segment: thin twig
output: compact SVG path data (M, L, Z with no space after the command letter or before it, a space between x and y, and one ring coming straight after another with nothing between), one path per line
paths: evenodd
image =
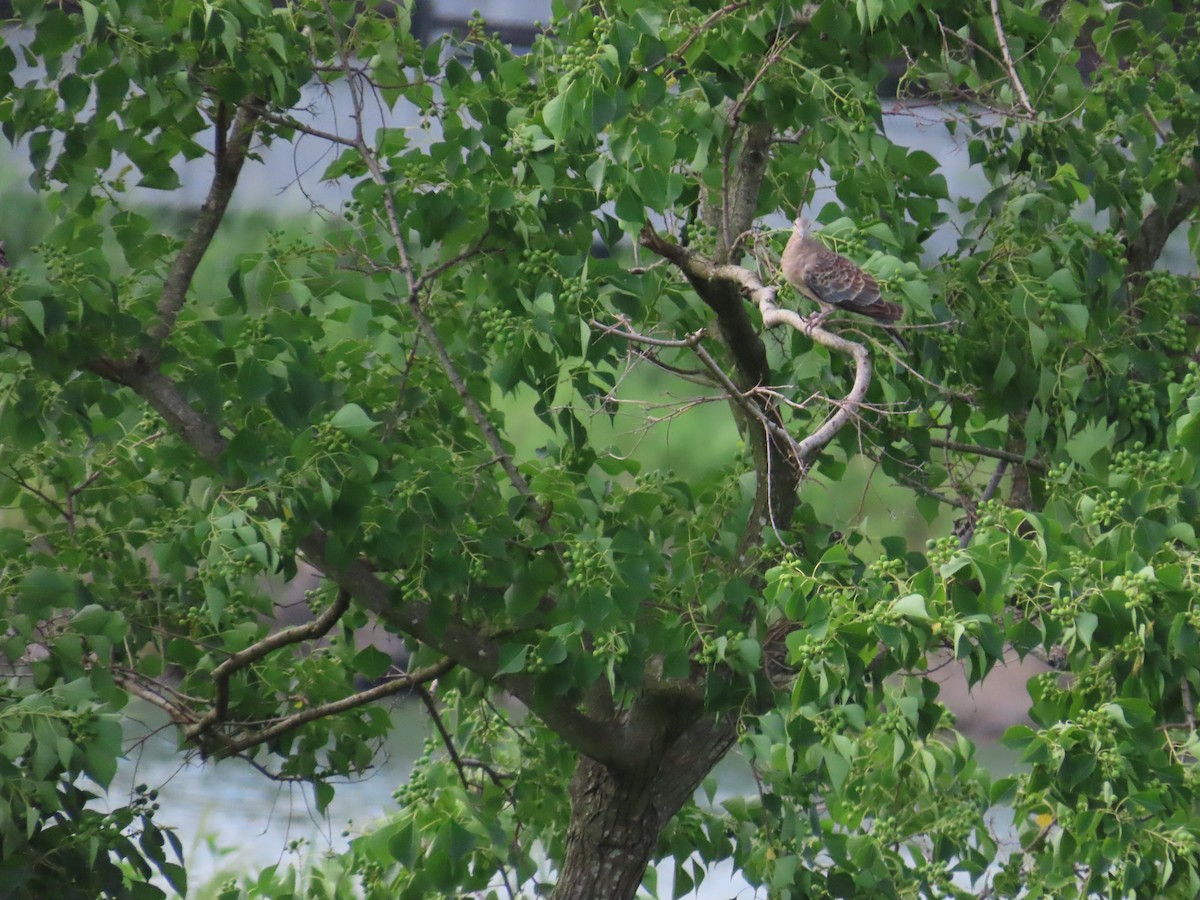
M684 55L696 39L720 19L738 10L750 5L750 0L739 0L739 2L730 3L712 13L702 22L698 25L692 33L670 56L680 62L685 62Z
M14 474L4 471L0 471L0 475L7 478L15 483L24 490L34 495L53 510L62 516L68 527L68 533L74 535L74 524L72 515L67 509L39 489L35 487L18 474ZM10 466L15 473L16 469Z
M989 501L996 493L1009 465L1009 460L1001 458L999 461L980 498L980 503ZM967 518L966 526L959 538L959 549L966 549L972 541L976 529L977 517L974 512L974 507L969 507L971 511Z
M357 145L355 141L332 132L327 131L303 124L293 117L263 111L260 118L264 121L333 143L356 149Z
M510 482L526 501L538 522L547 523L549 517L510 455L505 449L495 428L472 393L420 304L420 291L434 273L418 278L411 262L390 185L375 156L365 139L363 124L364 102L362 88L356 77L349 50L344 41L339 41L338 50L351 91L352 117L355 123L354 144L373 181L383 189L382 196L389 231L400 260L400 268L405 280L406 295L404 299L418 326L419 331L429 344L468 413L482 433L487 444L499 460ZM451 260L435 271L439 272L480 251L477 247ZM324 0L323 7L332 26L336 29L336 21L328 1Z
M446 727L437 708L436 702L428 690L419 685L414 691L424 704L432 720L446 750L459 775L460 781L464 789L469 791L471 786L466 774L463 762L457 750L452 737Z
M730 219L729 215L731 183L730 170L734 142L741 122L741 114L757 85L797 36L798 32L792 31L781 40L778 38L784 33L780 30L776 35L775 43L755 74L740 94L726 117L729 129L726 140L723 157L722 168L721 243L722 252L727 258L732 258L734 246L738 242L730 240Z
M953 451L994 458L1006 462L1024 466L1034 471L1045 472L1047 468L1042 461L1034 458L1026 459L1021 455L1011 451L944 439L930 438L930 445L936 447Z
M1015 64L1009 48L1006 36L1002 26L998 0L990 0L992 16L997 38L1010 82L1024 110L1032 116L1037 114L1016 71Z

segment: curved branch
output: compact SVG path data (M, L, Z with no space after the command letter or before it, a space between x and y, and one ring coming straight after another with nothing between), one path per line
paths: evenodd
M214 685L214 700L212 708L199 721L185 729L185 738L196 741L201 740L206 732L227 718L229 702L229 681L233 674L271 653L286 646L321 637L327 633L348 609L351 595L340 589L335 602L318 616L306 624L287 628L271 634L241 651L233 653L215 668L212 674Z
M794 444L797 462L806 470L813 460L858 413L866 397L873 370L870 353L865 346L817 326L793 310L781 309L776 304L777 288L763 283L756 273L744 267L731 264L716 264L694 252L662 237L648 227L641 234L642 245L673 262L692 282L723 282L733 285L760 309L764 326L771 328L785 325L806 334L815 342L833 351L850 357L855 363L855 378L851 389L832 414L809 436Z

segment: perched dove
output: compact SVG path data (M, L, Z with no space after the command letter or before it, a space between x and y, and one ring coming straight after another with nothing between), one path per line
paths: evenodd
M805 218L797 217L793 224L793 231L782 256L782 269L784 277L797 291L820 304L823 311L821 318L833 309L842 309L861 314L885 323L896 321L903 313L898 305L882 300L877 282L850 260L829 249L811 237L811 224Z

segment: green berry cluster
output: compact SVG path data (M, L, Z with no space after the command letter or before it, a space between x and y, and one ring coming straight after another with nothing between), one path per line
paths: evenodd
M867 619L871 624L880 625L896 624L902 621L903 617L892 603L877 603L867 612Z
M697 661L708 667L715 667L725 659L725 648L746 638L745 631L729 631L725 632L724 639L710 637L705 639L701 649L697 656Z
M1048 612L1050 617L1061 622L1073 622L1083 605L1082 597L1078 594L1069 590L1052 596L1049 601Z
M524 278L532 281L536 281L545 276L558 277L558 255L553 249L547 248L536 249L532 248L526 248L517 264L517 271Z
M825 242L830 245L833 250L852 259L862 257L868 250L866 240L858 234L853 234L842 237L825 236Z
M1105 747L1096 756L1100 771L1105 779L1111 781L1125 776L1128 766L1125 755L1113 747Z
M202 570L203 580L219 587L237 584L260 573L261 565L247 553L235 555L226 548L220 548L221 555L208 559ZM232 605L235 597L229 597L225 608L232 613L236 612L236 605ZM208 613L204 613L196 619L195 624L202 624L209 621ZM185 621L193 620L191 616L185 616ZM192 612L196 611L198 607L193 607Z
M1145 655L1146 649L1145 643L1143 637L1136 632L1129 632L1116 647L1114 651L1116 656L1127 659L1139 660Z
M956 892L950 873L947 869L945 862L938 860L924 860L916 866L916 873L919 879L933 896L949 895L953 896Z
M688 247L699 253L711 255L715 250L717 243L718 231L716 227L706 223L698 218L688 225L683 236Z
M825 658L827 641L807 635L801 642L791 649L789 656L790 663L797 669L804 669Z
M952 325L947 325L932 329L927 334L940 351L948 356L955 354L960 346L960 335L958 329Z
M1112 717L1105 710L1093 708L1081 711L1078 715L1076 721L1079 727L1091 733L1102 740L1111 734L1114 724Z
M977 808L975 803L970 800L953 800L948 804L949 808L942 813L938 834L957 844L963 843L969 840L975 832L977 823Z
M1188 327L1185 321L1177 316L1173 316L1163 322L1156 335L1157 340L1166 351L1173 353L1183 353L1188 349L1189 345Z
M939 567L951 561L959 550L959 539L952 534L935 540L931 539L926 542L926 554L931 567Z
M476 44L485 42L488 38L487 31L487 21L482 15L478 9L474 9L467 25L466 44Z
M1188 347L1188 328L1180 313L1180 301L1190 293L1189 285L1174 275L1164 272L1154 272L1148 276L1137 303L1149 321L1144 322L1145 335L1170 352L1183 353Z
M487 308L479 313L480 322L483 328L486 341L495 351L505 353L514 353L524 342L525 323L507 309Z
M1093 235L1093 248L1108 262L1119 268L1124 268L1127 261L1125 249L1120 239L1112 232L1104 231Z
M1138 609L1144 609L1151 604L1154 594L1155 579L1149 572L1141 571L1119 575L1114 578L1111 585L1112 589L1125 594L1128 606Z
M591 586L607 586L610 582L612 573L610 564L604 553L592 546L577 541L570 544L564 549L562 555L568 575L566 583L569 588L579 588Z
M315 427L316 434L314 442L314 448L329 455L339 455L348 452L352 446L352 442L349 436L343 431L333 426L331 422L325 421Z
M1087 518L1087 524L1093 524L1103 528L1111 525L1120 519L1123 506L1123 501L1120 491L1112 490L1106 495L1101 495L1095 498L1095 504Z
M1132 449L1119 451L1114 455L1111 467L1114 472L1135 475L1142 481L1154 480L1159 481L1171 476L1171 464L1169 456L1162 452L1147 450L1142 442L1134 442Z
M540 649L536 647L532 647L528 650L523 667L523 671L533 674L545 674L550 671L552 664L542 656Z
M989 528L1002 526L1008 509L1001 500L995 499L990 499L979 504L976 508L976 529L981 530Z
M594 20L590 37L568 44L559 57L563 74L568 78L594 77L594 64L603 54L603 46L609 42L613 27L611 19L598 17Z
M585 309L589 299L589 293L585 282L580 279L572 279L568 281L564 281L559 296L559 306L566 312L577 315L583 312L591 314L591 310Z
M64 248L54 245L38 244L33 249L42 256L51 281L61 285L77 284L88 276L81 260L76 256L68 254Z
M907 566L903 559L881 557L870 563L867 569L868 573L878 578L901 578L907 573Z
M872 826L872 834L882 845L894 845L904 840L907 836L907 831L900 828L898 820L893 816L884 816L875 820Z
M835 609L844 609L848 607L852 608L856 607L859 599L859 593L856 589L850 588L837 588L823 591L822 595L830 604Z
M1073 470L1073 465L1068 461L1056 463L1049 468L1046 476L1048 481L1058 483L1065 483L1070 480Z
M629 653L629 647L625 634L617 631L609 631L598 634L595 638L591 654L597 658L619 663L626 659Z
M289 239L283 230L273 230L268 232L266 239L268 255L274 263L279 264L296 259L306 258L311 254L312 246L300 236L294 236Z
M359 199L355 198L344 202L343 209L343 215L347 222L352 222L362 218L364 214L364 207L362 203ZM349 173L347 174L360 175L363 173Z
M437 793L430 777L432 767L436 764L433 758L439 747L435 741L426 739L421 755L415 760L408 781L394 791L392 797L402 809L407 807L418 808L431 806Z
M1194 361L1190 361L1187 366L1187 370L1180 382L1182 390L1181 393L1183 397L1189 397L1200 390L1200 363Z
M868 133L874 131L874 116L877 110L868 109L860 94L847 92L841 95L831 91L826 96L825 106L831 120L848 124L850 131L857 133Z

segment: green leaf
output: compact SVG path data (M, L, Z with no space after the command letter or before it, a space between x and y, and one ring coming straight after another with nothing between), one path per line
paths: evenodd
M334 798L335 790L333 786L325 781L315 781L313 784L317 812L321 813L325 811Z
M337 411L330 420L330 424L335 428L355 438L365 437L381 423L371 419L363 409L357 403L348 403Z
M372 645L367 645L354 656L354 669L364 677L372 681L380 679L388 672L392 665L391 656Z
M40 300L19 301L19 307L39 334L45 337L45 310L43 304Z
M519 644L503 644L499 652L499 666L495 674L499 676L517 673L524 670L526 658L529 649L529 645Z
M907 617L925 620L930 618L925 602L925 598L919 594L908 594L893 602L892 609L899 614Z
M550 135L556 140L561 140L564 135L568 122L568 107L566 90L562 90L547 103L543 109L542 118Z
M77 582L72 576L65 572L52 570L42 567L33 567L18 585L18 596L17 611L34 615L45 616L57 608L75 605Z
M1047 279L1047 285L1057 293L1062 298L1069 301L1078 299L1082 293L1078 286L1074 275L1066 269L1059 269Z

